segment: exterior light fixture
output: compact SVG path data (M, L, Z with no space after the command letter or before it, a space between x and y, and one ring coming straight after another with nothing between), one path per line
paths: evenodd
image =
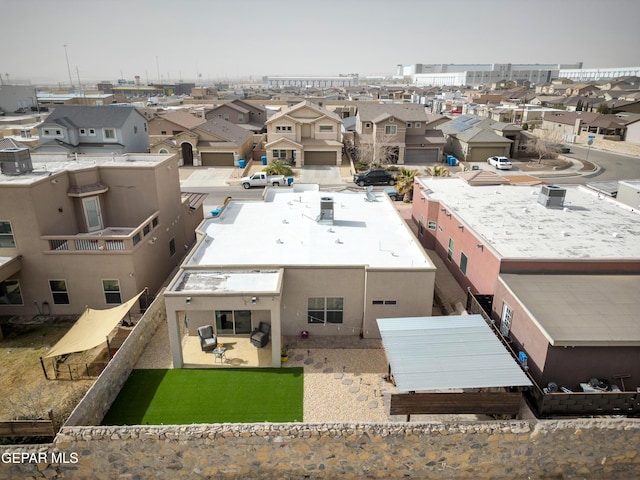
M186 297L185 302L186 304L190 304L191 302L191 297Z

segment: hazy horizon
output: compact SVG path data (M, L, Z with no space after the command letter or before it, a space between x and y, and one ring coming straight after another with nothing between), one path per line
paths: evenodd
M208 81L245 78L258 82L263 75L332 75L357 73L362 77L372 75L393 76L397 64L432 63L583 63L585 68L602 68L640 65L640 31L637 27L640 5L637 0L611 0L603 4L595 0L541 0L526 2L507 0L451 0L444 2L425 0L398 0L391 4L384 1L326 0L322 2L279 0L267 4L254 0L210 2L203 0L184 0L177 4L164 0L95 0L90 2L30 0L14 1L2 0L3 18L10 20L0 32L0 42L3 46L1 68L2 79L10 83L25 79L34 83L71 83L90 83L140 77L141 82ZM603 15L603 11L614 12L615 23Z

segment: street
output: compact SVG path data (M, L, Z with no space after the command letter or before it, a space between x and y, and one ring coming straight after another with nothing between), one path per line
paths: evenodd
M636 179L640 178L640 157L618 154L594 149L590 149L574 145L570 145L572 153L566 154L566 156L578 159L586 160L599 166L599 171L593 174L575 177L563 178L557 183L570 184L584 184L596 181L610 181Z

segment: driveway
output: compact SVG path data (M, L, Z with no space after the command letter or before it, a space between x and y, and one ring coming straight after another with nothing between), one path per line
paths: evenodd
M334 166L303 166L305 167L293 169L295 174L297 183L327 185L339 185L343 184L340 167Z

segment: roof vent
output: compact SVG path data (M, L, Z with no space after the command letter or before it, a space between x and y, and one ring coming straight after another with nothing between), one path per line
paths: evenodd
M9 148L7 149L0 150L0 173L7 175L20 175L32 172L33 168L30 152L28 148Z
M332 197L320 197L320 214L318 219L318 223L332 225L334 221L334 203Z
M547 208L562 208L564 205L564 201L566 193L566 189L553 185L544 185L541 189L540 193L538 197L537 202Z

